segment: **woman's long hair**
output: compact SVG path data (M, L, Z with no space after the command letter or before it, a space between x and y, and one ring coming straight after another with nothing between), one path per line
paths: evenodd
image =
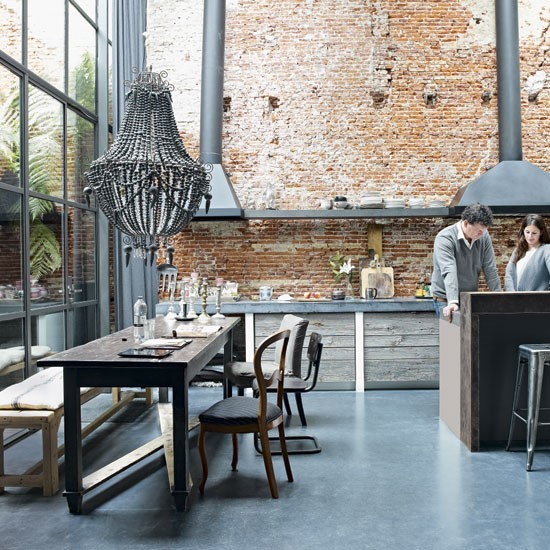
M537 227L540 231L540 244L546 244L550 243L550 236L543 219L540 215L532 214L528 214L524 219L521 225L518 236L518 242L516 248L516 254L514 263L517 263L520 259L524 257L529 247L524 235L524 231L526 227L532 225Z

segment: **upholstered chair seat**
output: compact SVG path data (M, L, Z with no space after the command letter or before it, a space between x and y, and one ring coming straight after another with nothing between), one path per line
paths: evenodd
M309 321L291 314L287 314L282 319L279 330L291 329L291 333L286 354L285 373L292 373L299 377L301 373L302 353ZM252 388L255 377L254 366L252 362L229 362L224 366L225 388L225 397L232 397L232 387L237 386L239 395L244 395L244 388ZM262 361L262 371L267 379L277 368L281 352L281 345L277 344L273 361L268 360Z

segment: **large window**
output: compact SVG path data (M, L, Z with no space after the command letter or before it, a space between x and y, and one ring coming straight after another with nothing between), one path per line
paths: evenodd
M40 357L90 340L98 336L98 307L100 290L98 286L98 213L95 202L88 203L83 193L86 183L85 172L98 153L107 147L109 107L99 112L97 105L108 105L107 90L110 71L109 45L107 41L109 0L0 0L1 33L0 38L0 257L3 265L0 271L0 389L33 373ZM98 52L103 52L105 59L98 63ZM104 99L99 101L98 90L104 90ZM100 136L99 127L107 129Z

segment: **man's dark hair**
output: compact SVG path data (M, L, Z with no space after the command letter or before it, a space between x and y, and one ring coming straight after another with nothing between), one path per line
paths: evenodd
M493 220L493 214L491 210L488 206L477 203L466 207L461 215L461 219L467 221L471 224L480 224L486 227L492 226Z

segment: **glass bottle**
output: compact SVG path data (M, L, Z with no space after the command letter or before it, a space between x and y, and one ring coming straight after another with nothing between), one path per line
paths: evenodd
M423 296L427 298L432 297L431 290L431 283L429 275L426 273L424 280L423 291Z
M144 327L145 321L147 317L147 305L142 296L138 296L138 298L134 304L133 309L134 342L141 343L144 338Z

